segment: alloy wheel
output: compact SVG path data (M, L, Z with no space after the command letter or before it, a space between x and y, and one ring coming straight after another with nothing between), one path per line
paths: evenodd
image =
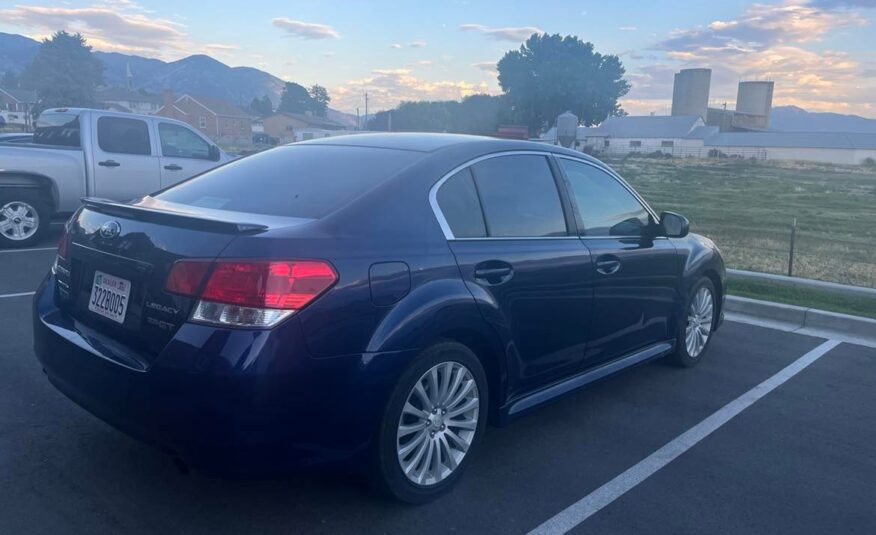
M437 364L421 376L409 393L400 417L397 432L397 457L403 472L409 480L418 485L429 486L437 484L449 476L459 466L473 442L478 425L480 399L476 382L470 370L460 362L450 361Z
M12 201L0 207L0 234L13 241L22 241L32 237L38 231L40 222L38 212L34 207L27 203L19 201Z
M708 287L702 286L697 291L689 307L685 337L686 348L689 356L695 358L701 354L707 343L712 329L714 309L714 302L712 293Z

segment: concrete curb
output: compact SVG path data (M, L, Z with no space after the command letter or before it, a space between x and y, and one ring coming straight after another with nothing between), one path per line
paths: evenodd
M876 348L876 320L867 318L825 311L816 309L733 296L727 296L725 304L725 316L728 320L759 325L786 331L840 340Z
M867 297L876 299L876 288L860 287L810 279L773 274L748 271L736 269L727 269L728 278L742 281L746 280L773 283L777 285L802 288L821 291L841 295L860 297Z

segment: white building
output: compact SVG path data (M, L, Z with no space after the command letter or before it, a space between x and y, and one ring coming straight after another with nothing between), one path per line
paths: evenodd
M767 131L755 132L719 132L718 127L705 125L701 118L689 116L635 116L609 118L598 127L592 128L578 127L576 148L597 154L624 155L632 153L648 154L658 152L678 157L714 157L729 156L775 160L796 160L840 164L859 165L869 158L876 160L876 134L827 132L816 133ZM545 142L556 143L556 130L552 129L539 139Z
M106 109L128 113L146 114L149 115L153 114L163 105L163 100L161 96L157 95L144 94L137 91L117 87L102 90L97 92L97 99Z

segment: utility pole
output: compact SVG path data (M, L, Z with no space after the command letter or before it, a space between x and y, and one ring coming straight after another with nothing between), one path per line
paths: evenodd
M361 130L359 110L359 107L356 108L357 124L356 129L357 131Z
M387 113L388 119L388 127L387 131L390 132L392 132L392 112L390 109Z
M365 96L365 124L366 130L368 127L368 94L366 91Z

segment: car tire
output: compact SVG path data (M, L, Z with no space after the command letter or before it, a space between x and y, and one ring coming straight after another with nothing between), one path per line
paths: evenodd
M676 349L672 356L671 360L674 364L684 367L691 367L697 365L702 359L708 349L714 333L718 311L717 295L713 282L707 277L702 277L692 289L686 301L682 319L679 323L676 341Z
M0 248L19 248L26 247L36 244L44 237L50 226L50 220L52 212L49 206L42 198L37 190L21 189L0 189ZM28 221L34 223L29 226Z
M487 423L488 395L487 378L481 363L472 351L464 345L449 341L436 344L421 352L399 379L387 403L374 444L372 483L395 500L413 504L425 503L433 500L448 490L458 481L471 458L472 452L483 434ZM439 385L434 393L432 384Z

